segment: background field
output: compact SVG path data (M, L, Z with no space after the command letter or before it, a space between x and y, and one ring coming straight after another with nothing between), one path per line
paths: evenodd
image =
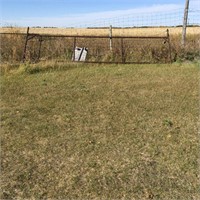
M38 64L33 66L23 65L1 77L2 86L1 91L1 100L2 164L2 199L40 199L44 198L57 199L166 199L174 200L181 199L199 199L199 169L198 165L199 151L199 143L197 125L199 114L199 67L195 64L188 63L184 64L162 65L76 65L42 66Z
M113 36L125 35L128 36L155 36L162 35L160 36L166 35L166 30L169 29L170 34L173 35L178 35L182 33L182 27L152 27L148 28L113 28ZM30 33L47 34L51 34L72 35L109 35L109 27L107 28L87 28L89 29L83 28L30 28ZM13 32L15 32L26 33L27 29L28 28L17 28L13 27L15 28L0 28L0 33ZM186 32L190 35L199 35L200 33L200 27L188 27Z

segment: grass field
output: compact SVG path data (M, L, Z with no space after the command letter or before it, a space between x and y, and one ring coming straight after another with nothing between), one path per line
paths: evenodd
M113 28L113 36L125 35L126 36L165 36L166 34L166 30L169 29L169 33L172 35L181 35L182 31L182 27L153 27L147 28L149 27L145 28L126 28L122 29L118 28ZM100 35L109 35L109 27L107 28L92 28L87 29L85 28L30 28L30 33L46 34L50 34L73 35ZM19 28L13 27L15 28L0 28L0 33L2 33L9 32L7 33L17 32L26 33L27 29L28 28ZM199 35L200 33L200 27L188 27L187 30L187 34L190 35Z
M199 168L198 164L199 152L199 143L197 126L199 114L199 67L195 64L187 63L185 64L159 65L69 65L58 66L59 70L23 70L23 66L6 74L1 76L1 112L2 186L2 199L150 199L168 199L172 200L183 199L199 199ZM40 62L35 68L40 69Z

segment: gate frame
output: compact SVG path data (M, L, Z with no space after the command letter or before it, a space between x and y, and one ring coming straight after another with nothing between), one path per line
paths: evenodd
M87 38L110 39L110 36L103 36L75 35L61 35L43 34L39 34L29 33L30 29L28 26L27 31L27 33L0 33L1 36L1 34L6 35L6 34L13 35L22 35L26 36L24 45L22 61L24 63L26 59L27 50L28 42L32 39L36 37L38 37L39 45L38 50L38 54L37 61L39 61L40 57L42 42L45 40L42 38L73 38L73 51L74 51L76 46L77 38ZM123 39L158 39L158 40L162 39L166 42L164 43L168 43L168 48L169 56L168 54L169 59L169 63L172 63L172 55L170 36L168 28L166 36L112 36L112 39L121 39L121 62L112 62L106 61L108 62L90 61L85 61L80 63L95 63L118 64L129 64L133 63L138 64L152 64L152 62L126 62L125 59L124 46ZM73 62L75 62L75 54L72 55L74 55L72 61Z

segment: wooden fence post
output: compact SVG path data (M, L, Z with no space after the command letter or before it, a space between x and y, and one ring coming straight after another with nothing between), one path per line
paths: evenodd
M172 57L171 52L172 54L171 49L171 44L170 39L169 30L167 28L167 40L169 47L169 55L170 63L172 63Z
M182 46L185 47L186 39L186 32L187 26L188 14L189 4L189 0L186 0L184 14L183 26L182 35Z

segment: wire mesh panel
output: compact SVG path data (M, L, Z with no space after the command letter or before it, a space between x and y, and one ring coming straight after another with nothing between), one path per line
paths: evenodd
M106 61L106 55L108 55L110 51L109 44L109 39L107 38L94 38L90 37L86 38L80 38L80 37L76 39L76 46L81 47L86 47L88 49L88 53L86 61L89 62L101 62Z
M36 37L30 40L27 45L26 56L26 60L29 60L33 62L36 62L40 60L56 60L54 59L63 60L70 60L72 56L73 40L72 38L53 37L37 36Z
M159 38L154 39L150 39L146 38L148 39L124 39L123 42L124 43L123 46L125 52L124 54L125 58L124 58L126 62L130 62L145 63L145 62L157 63L161 62L162 63L170 62L170 51L168 41L167 43L166 39L157 39Z
M82 48L88 48L88 54L85 62L101 62L132 63L163 63L170 62L170 46L169 41L167 37L161 37L163 38L157 37L152 38L144 37L126 37L100 38L94 37L96 38L90 37L84 38L78 37L75 42L75 46Z

